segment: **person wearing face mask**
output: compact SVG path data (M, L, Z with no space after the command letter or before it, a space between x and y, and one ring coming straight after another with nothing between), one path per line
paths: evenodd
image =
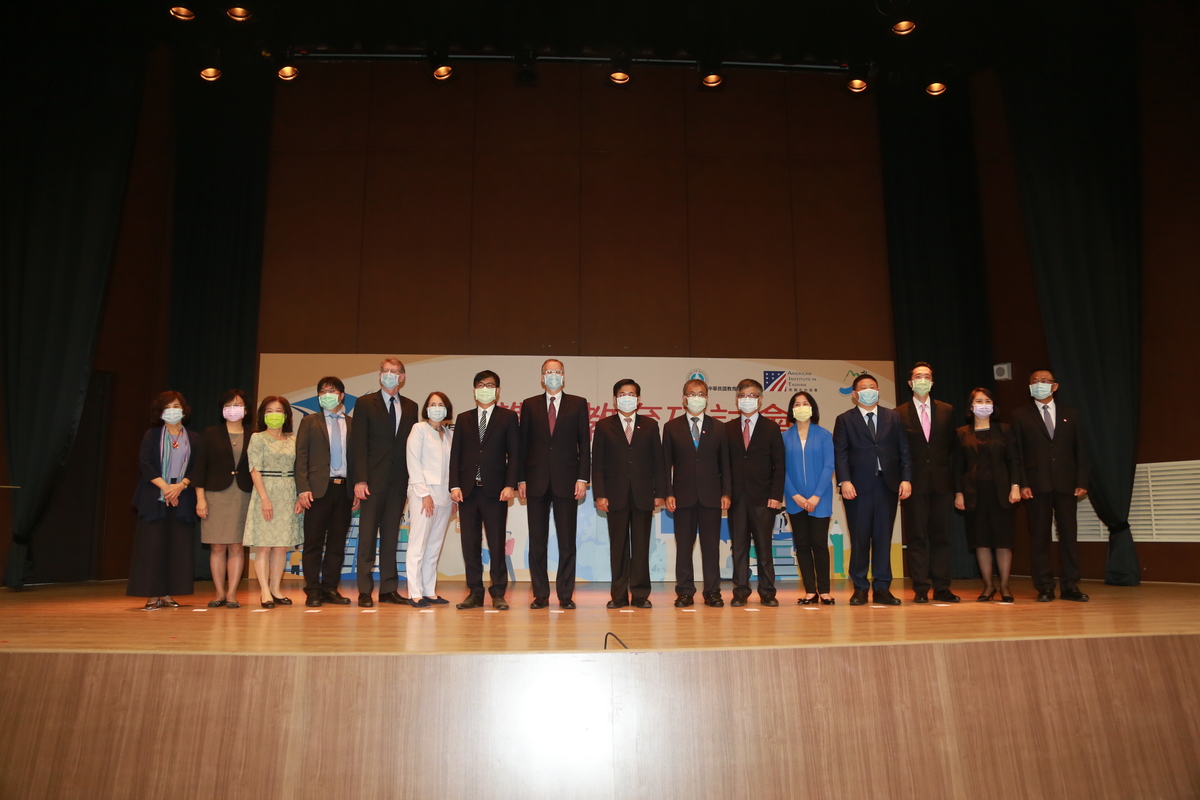
M1038 592L1037 602L1053 602L1055 581L1050 555L1053 528L1058 531L1061 577L1060 596L1067 601L1086 602L1090 598L1076 587L1080 574L1077 546L1077 503L1087 494L1088 466L1082 443L1081 420L1077 409L1057 401L1056 395L1059 386L1049 369L1037 369L1029 377L1029 390L1033 401L1013 411L1011 422L1020 448L1024 478L1020 494L1027 504L1030 533L1033 583Z
M247 442L253 431L253 416L246 413L249 404L245 393L234 388L221 396L222 422L205 429L196 462L194 487L197 499L197 514L201 519L201 541L211 547L210 564L216 596L207 606L238 609L237 590L243 573L245 557L243 536L253 484L247 460Z
M299 503L305 509L302 566L305 579L306 607L321 607L324 603L348 605L351 601L338 592L352 512L358 505L349 478L348 449L352 419L346 415L344 406L345 390L343 382L337 376L326 376L317 382L317 395L321 413L308 415L302 419L297 433L295 475Z
M618 609L631 604L637 608L651 608L651 587L649 559L653 513L666 502L667 488L659 429L656 420L637 414L640 398L640 385L631 379L622 379L612 387L617 413L597 422L592 445L592 484L596 509L605 514L610 541L611 597L606 608Z
M475 408L458 415L451 447L449 475L451 501L459 504L461 540L468 594L458 609L480 608L484 601L484 591L481 541L485 533L490 556L491 596L496 610L508 610L509 606L504 597L508 581L505 550L508 503L515 498L520 450L520 427L518 415L511 410L498 406L500 379L496 373L486 370L476 374L473 381Z
M281 582L288 551L303 541L303 507L299 501L295 476L296 438L293 433L291 404L281 396L270 396L262 400L257 412L256 432L251 436L248 448L248 461L255 490L248 511L243 540L245 545L254 547L255 573L258 581L262 608L272 609L277 605L292 605L292 600L282 594Z
M577 518L579 502L584 499L590 475L590 426L586 399L563 392L565 368L561 360L549 359L542 364L541 379L545 392L522 401L520 418L521 452L518 468L518 487L520 498L527 501L529 533L529 569L534 598L531 609L543 609L549 605L548 550L550 516L553 509L559 555L556 574L555 590L560 607L567 610L575 609L573 598L575 583Z
M832 436L829 431L819 425L820 414L816 399L805 390L794 394L788 406L793 423L782 436L785 453L785 494L796 554L806 593L797 602L801 605L832 605L836 602L830 593L830 561L828 545L828 530L833 509L833 491L834 453Z
M126 595L148 598L143 610L180 606L173 596L193 594L194 558L193 530L196 517L196 494L191 484L195 463L203 446L201 436L184 427L192 412L183 396L176 391L165 391L157 397L153 406L153 425L143 437L139 454L141 477L132 500L137 516Z
M908 568L916 604L928 603L931 584L935 602L956 603L961 599L951 591L951 559L950 530L953 495L953 464L959 440L955 432L956 422L953 406L929 396L934 385L932 368L927 362L919 362L911 369L909 385L913 392L913 399L895 409L903 423L912 462L912 494L902 502L903 526Z
M428 608L435 604L440 605L449 603L436 594L437 568L448 525L454 506L450 496L449 473L453 434L446 422L453 415L453 407L447 395L434 391L426 398L421 414L424 423L415 425L410 433L406 448L409 488L410 523L406 564L410 604L417 608Z
M406 378L405 366L398 359L390 357L381 361L379 376L381 390L360 396L356 402L349 446L349 472L355 498L360 504L359 536L356 557L358 607L373 607L373 575L377 541L380 584L378 600L382 603L405 605L409 601L398 593L399 577L397 558L400 523L407 497L408 479L406 448L409 435L418 418L418 408L414 401L398 393Z
M856 406L837 417L833 434L836 476L844 503L852 548L849 571L855 588L849 605L861 606L868 603L868 590L873 589L873 602L882 605L900 605L901 601L890 592L891 569L891 541L898 500L907 499L911 492L911 464L907 438L900 415L893 410L880 407L878 385L874 376L864 373L854 379L851 396ZM873 579L868 581L868 569Z
M983 589L977 601L988 602L996 595L997 588L993 582L993 549L999 573L999 591L1003 602L1014 602L1008 579L1011 573L1013 540L1013 507L1020 502L1020 485L1023 475L1019 449L1012 426L994 420L994 396L987 388L979 387L970 392L968 404L968 424L956 430L961 445L956 454L954 470L955 508L965 512L968 546L975 550L983 581Z
M781 508L784 489L785 459L783 440L778 424L760 415L763 387L756 379L743 379L736 387L739 416L725 423L730 463L732 501L728 515L732 555L734 589L731 607L743 607L750 594L750 551L752 542L756 552L758 594L761 604L770 607L777 606L772 541L776 516Z
M676 545L676 608L694 605L695 584L692 554L698 532L702 560L704 601L707 606L720 607L724 605L720 590L719 544L722 511L730 509L732 488L728 438L718 422L704 413L708 403L708 386L704 380L692 379L685 383L683 397L686 413L667 422L663 427L664 467L668 481L667 509L674 514Z

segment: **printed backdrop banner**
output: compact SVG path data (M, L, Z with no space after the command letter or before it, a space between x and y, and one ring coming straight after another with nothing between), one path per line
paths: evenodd
M818 401L822 426L832 431L836 416L850 408L850 385L855 376L867 371L879 380L882 406L895 407L894 363L875 361L565 357L565 392L588 399L592 424L616 412L611 388L617 380L631 378L642 386L640 413L664 423L683 413L683 383L699 377L710 385L708 413L721 422L737 417L735 388L740 379L753 378L764 384L762 415L778 424L787 425L786 405L795 391L806 390ZM473 376L489 368L501 377L499 405L519 412L522 401L543 391L540 384L541 356L398 355L408 374L400 392L421 406L431 390L443 391L451 400L456 414L473 407ZM346 385L346 408L352 417L356 398L379 389L378 370L384 355L261 354L259 382L260 396L282 395L292 403L296 426L303 416L319 411L315 384L322 376L337 375ZM579 503L577 577L581 581L610 581L608 538L605 516L595 510L590 487L586 498ZM512 580L529 581L527 519L523 501L513 500L508 514L506 558ZM673 582L676 556L672 515L661 509L654 514L651 560L651 580ZM833 577L845 577L849 561L849 543L843 506L836 492L829 541ZM778 515L772 553L779 578L796 577L797 571L786 513ZM439 565L440 577L462 580L464 573L457 515L452 518ZM732 570L727 520L722 520L722 578L731 578ZM897 579L903 575L899 518L892 539L893 572ZM353 576L357 531L353 527L348 542L343 577ZM409 516L406 508L397 560L403 565ZM557 558L556 538L551 532L549 560L552 580ZM700 575L698 545L692 555Z

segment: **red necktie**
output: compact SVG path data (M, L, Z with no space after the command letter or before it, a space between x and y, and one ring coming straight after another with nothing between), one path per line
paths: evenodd
M631 445L633 432L632 421L632 417L625 419L625 433L627 440Z
M552 396L549 402L550 402L548 414L549 418L549 429L552 436L556 425L557 416L555 402L556 398Z
M744 420L744 427L743 434L744 448L748 450L750 442L751 433L750 426L750 420L748 418Z

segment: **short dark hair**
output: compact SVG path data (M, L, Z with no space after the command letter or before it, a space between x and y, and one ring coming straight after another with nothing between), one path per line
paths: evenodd
M472 385L475 386L485 379L490 378L494 380L497 388L501 385L499 376L494 372L490 370L484 370L475 375Z
M337 389L339 393L345 393L345 387L343 381L339 378L335 376L327 376L320 379L317 383L316 391L319 396L322 388L327 385Z
M707 394L709 390L707 382L701 379L693 378L686 381L683 387L683 394L686 395L689 387L693 385L698 384L704 388L705 394Z
M806 398L812 408L812 416L809 422L819 425L820 417L819 407L814 397L809 392L801 390L795 393L791 398L787 407L787 417L790 425L795 423L792 410L795 406L796 400L802 396Z
M453 407L451 402L447 395L439 391L432 391L426 399L422 408L422 419L429 420L428 409L431 401L435 396L440 398L446 409L446 420L453 420Z
M285 433L290 433L293 431L292 412L291 406L288 400L281 396L268 396L262 400L258 408L256 424L256 431L260 432L268 430L265 421L265 415L267 406L273 402L278 402L282 404L285 417L284 423L281 430Z
M869 379L876 382L878 387L878 379L874 376L868 373L864 372L855 377L851 387L852 391L857 391L858 384L865 379Z
M910 380L913 372L917 369L922 367L928 369L932 373L934 372L932 365L927 362L919 361L914 364L910 370Z
M744 389L752 387L757 388L761 396L764 390L762 384L756 380L751 378L740 380L736 387L736 392L740 392Z
M633 386L638 397L640 397L641 391L640 385L632 379L626 378L616 382L613 387L613 395L614 397L618 395L622 387L629 385Z
M1042 371L1050 373L1051 377L1057 382L1056 378L1055 378L1054 371L1047 366L1039 366L1031 371L1029 377L1029 381L1032 381L1035 374Z
M240 398L247 412L249 412L252 406L250 400L242 390L238 389L231 389L222 394L219 405L220 409L222 409L236 398ZM244 430L250 430L253 422L253 418L250 413L246 413L242 419L242 425Z
M181 424L185 425L190 421L192 410L183 395L177 391L168 390L159 394L152 403L152 426L161 426L165 424L161 417L164 410L171 401L178 401L182 407L183 413Z

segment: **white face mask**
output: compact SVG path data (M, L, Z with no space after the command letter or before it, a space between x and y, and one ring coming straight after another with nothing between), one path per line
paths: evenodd
M738 407L741 412L745 414L752 414L758 410L759 398L754 398L745 397L738 399Z
M564 385L564 376L556 373L548 373L543 376L545 385L548 390L553 392L558 390Z
M688 397L686 400L688 410L694 415L699 415L704 411L707 405L707 397Z
M176 424L180 423L184 415L182 409L178 408L167 408L162 411L161 418L168 424Z
M436 422L444 420L446 417L446 408L443 406L431 406L427 408L427 415L429 420Z
M620 411L627 413L631 413L636 411L639 401L637 397L629 396L617 397L617 406Z

